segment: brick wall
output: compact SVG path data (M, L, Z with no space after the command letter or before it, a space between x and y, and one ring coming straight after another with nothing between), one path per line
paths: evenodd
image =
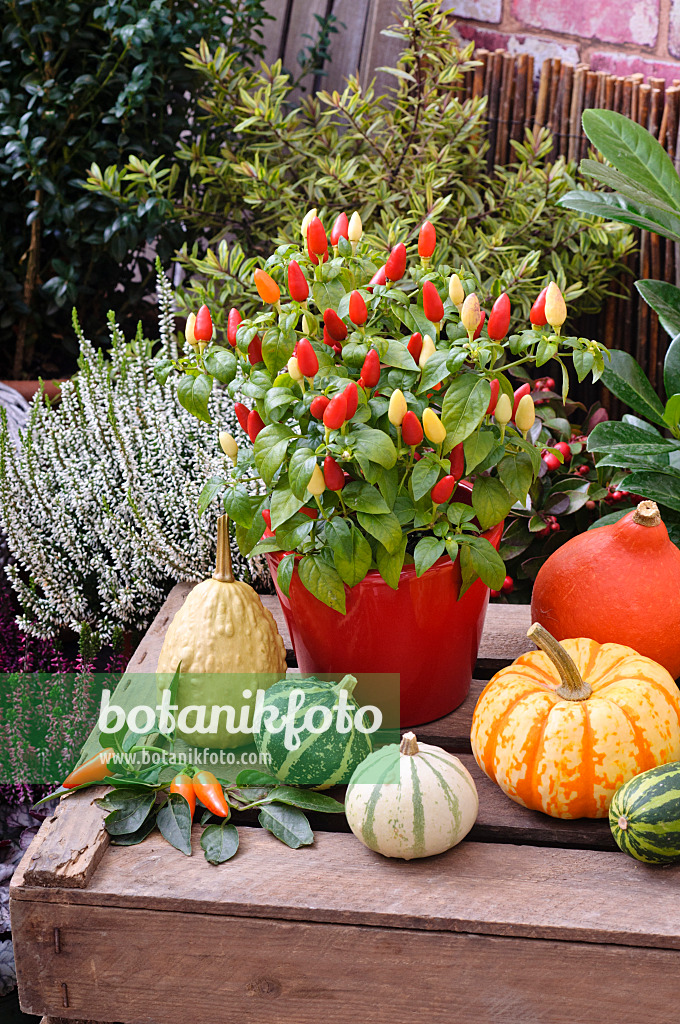
M514 54L533 53L537 74L545 57L557 57L574 64L584 62L596 69L624 76L637 72L666 79L667 84L680 77L680 0L449 0L448 5L457 20L457 30L464 39L473 39L481 46L492 50L503 48Z

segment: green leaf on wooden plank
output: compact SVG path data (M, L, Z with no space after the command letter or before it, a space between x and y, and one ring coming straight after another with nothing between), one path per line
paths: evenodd
M307 810L328 813L344 813L344 804L327 795L310 790L299 789L294 787L280 786L271 791L267 799L272 802L285 804Z
M111 835L122 835L134 832L144 823L155 802L155 792L140 792L136 790L118 789L106 795L107 802L106 807L111 810L104 822L107 832Z
M642 369L631 354L620 350L609 350L610 362L605 366L602 378L606 386L613 394L630 407L633 411L659 425L664 426L663 417L664 407Z
M188 803L180 793L170 793L167 801L158 811L156 819L160 832L169 843L187 856L191 856L191 814Z
M112 845L123 846L132 846L137 845L144 841L156 826L156 814L153 808L149 815L142 823L136 831L129 833L118 835L112 835L110 840Z
M272 804L261 810L258 819L261 826L269 831L288 846L294 849L304 845L311 845L315 839L308 820L303 811L296 807L287 806L283 804Z
M226 823L221 825L214 824L206 826L201 837L201 846L204 851L205 858L211 865L217 865L226 862L236 854L239 844L239 833L233 824Z
M446 545L444 539L433 537L423 537L417 544L414 551L414 560L416 571L418 577L422 576L437 560L444 552Z
M181 378L177 386L177 396L180 403L189 413L208 423L212 423L208 409L208 402L212 389L213 382L211 377L202 373L197 376L186 375Z
M343 582L336 569L327 562L320 556L312 554L303 556L298 565L298 572L300 580L307 590L323 603L342 614L345 614L345 591Z
M213 476L205 483L198 500L198 512L200 517L207 508L226 486L226 482L221 476Z
M447 431L446 445L448 450L467 438L481 423L491 398L491 388L488 380L473 374L465 374L453 381L447 390L442 409L442 421Z

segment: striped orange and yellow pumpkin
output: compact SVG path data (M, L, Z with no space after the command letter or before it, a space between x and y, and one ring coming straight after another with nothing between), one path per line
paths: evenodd
M611 643L601 644L586 638L564 640L561 645L541 626L534 623L528 634L543 649L522 655L512 665L499 671L485 687L474 711L471 738L473 754L479 766L514 802L559 818L605 817L617 788L643 771L680 759L680 692L669 673L661 666L628 647Z

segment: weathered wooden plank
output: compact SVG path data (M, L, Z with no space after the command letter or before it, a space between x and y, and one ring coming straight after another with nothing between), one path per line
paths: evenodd
M394 77L383 72L376 72L376 68L384 66L391 67L396 66L401 49L401 40L381 35L382 31L388 28L398 20L394 13L396 0L371 0L366 26L364 44L361 56L360 78L364 87L374 76L376 80L376 91L378 95L395 87L397 81Z
M136 847L109 847L87 889L36 888L24 884L21 864L9 888L14 914L19 903L41 901L81 907L103 906L167 912L178 911L212 915L455 932L679 949L678 902L680 895L680 864L660 869L642 865L620 853L466 842L440 856L407 862L384 858L363 847L352 835L318 832L312 846L292 851L264 830L240 827L241 849L233 861L214 869L207 867L199 845L201 829L194 829L194 856L189 860L156 833ZM33 938L26 932L22 940L29 946Z
M335 0L332 13L337 20L335 26L339 31L331 37L331 61L324 66L324 75L321 80L321 88L330 92L336 90L340 92L344 90L347 78L358 73L360 66L370 4L370 0Z
M67 1014L67 1019L91 1017L149 1024L227 1024L250 1019L262 1024L340 1024L365 1019L380 1024L507 1024L521 1021L536 1024L611 1024L613 1001L602 993L615 993L616 1024L671 1021L680 993L677 955L666 950L457 934L442 935L408 930L254 920L177 912L164 913L103 908L52 907L24 902L17 917L20 945L19 966L23 1010L32 1013ZM58 921L69 955L55 956L51 934ZM93 947L104 951L94 966ZM65 985L69 1008L62 1007Z
M315 16L325 17L327 10L327 0L295 0L290 10L284 57L284 66L296 80L302 68L298 58L302 51L307 51L310 46L315 44L318 36L319 24ZM299 86L290 96L291 103L298 103L301 98L314 90L314 75L308 74L301 81Z
M52 886L82 888L87 886L109 843L109 837L102 823L106 813L93 802L105 793L104 787L77 792L59 803L53 815L44 821L38 833L23 858L25 884L36 886Z
M287 30L287 11L293 0L263 0L263 5L268 14L272 15L273 20L266 20L263 26L263 37L262 41L265 49L264 59L267 64L271 64L283 56L285 49L285 41Z

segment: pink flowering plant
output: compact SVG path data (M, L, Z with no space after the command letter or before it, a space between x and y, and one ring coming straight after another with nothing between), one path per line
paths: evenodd
M561 368L561 395L567 398L570 363L578 379L601 376L606 352L597 342L561 333L567 310L560 289L553 281L537 296L528 327L511 332L511 310L504 279L498 279L481 308L475 281L436 261L436 231L428 220L421 226L415 255L401 242L385 253L365 241L359 214L338 216L329 239L315 210L302 221L303 246L280 245L254 276L263 311L247 320L230 310L226 338L214 338L210 311L204 306L187 320L185 356L158 364L156 374L163 383L174 369L179 371L178 396L184 407L208 421L208 398L217 380L237 399L235 410L250 444L221 432L226 472L208 481L201 498L203 508L219 496L235 525L239 548L244 555L283 550L278 569L278 585L287 594L293 572L319 600L344 613L346 591L375 569L396 590L402 568L409 561L420 576L442 557L460 561L461 595L478 578L497 591L506 577L502 558L483 534L516 507L530 508L532 489L540 474L545 445L536 444L540 434L529 382L514 391L510 377L554 360ZM552 447L547 451L561 461L564 455Z

